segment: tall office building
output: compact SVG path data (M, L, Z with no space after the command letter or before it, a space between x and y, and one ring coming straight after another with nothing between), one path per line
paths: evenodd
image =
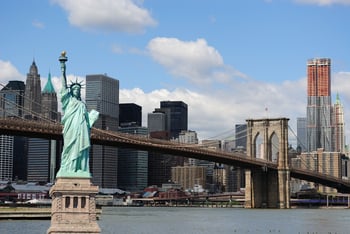
M153 112L148 114L148 126L149 132L151 137L161 139L167 140L172 139L174 140L178 138L181 131L183 130L187 130L187 124L188 120L187 113L187 104L181 101L162 101L160 104L160 108L156 108ZM160 186L164 183L168 183L171 179L171 168L177 166L184 166L184 158L180 156L175 156L151 152L149 153L148 170L149 170L148 179L149 185L155 185Z
M334 149L336 152L345 153L345 132L344 134L345 129L344 114L343 107L340 101L339 95L337 93L336 101L333 107L333 117L334 129L334 133L333 140L334 138L333 146L334 144Z
M46 120L50 120L59 121L60 117L58 113L58 107L57 94L52 83L51 76L49 72L47 82L42 92L42 96L41 99L42 106L41 110L43 118Z
M26 168L27 170L26 163L27 162L23 147L24 143L24 137L14 136L0 135L0 180L14 180L12 179L26 180ZM23 81L10 81L0 92L0 108L1 118L9 117L22 117L22 113L24 101L24 95L25 85Z
M119 104L119 124L121 127L124 126L128 125L141 126L142 124L142 107L134 103L121 103L123 104Z
M235 127L235 135L236 149L241 149L245 151L246 150L247 138L247 124L236 124Z
M98 74L94 75L86 75L86 104L89 111L93 109L97 110L99 113L99 117L94 126L94 127L106 130L117 131L119 124L119 81L106 75ZM118 148L110 146L92 145L90 152L90 168L92 175L92 182L102 188L117 188L117 179L118 157Z
M298 117L297 120L297 146L298 152L306 152L307 150L307 118L305 117Z
M162 186L163 183L167 183L171 179L172 155L168 155L155 152L149 152L148 163L148 185L153 185ZM148 127L150 137L158 139L169 140L168 121L168 113L171 112L167 109L165 113L165 110L156 109L152 113L148 113L147 125Z
M311 59L307 61L307 141L307 151L315 151L319 148L322 148L326 151L333 151L332 141L331 104L331 60L327 58L320 58L315 59Z
M124 148L119 148L118 155L118 188L124 190L133 192L142 191L148 186L148 152L134 149ZM135 126L131 127L123 127L119 129L119 131L125 133L141 135L147 137L148 135L148 129L144 127Z
M49 182L53 183L55 179L55 175L58 169L58 162L60 158L61 144L55 140L51 140L39 138L27 138L27 151L28 169L27 180L30 182ZM56 93L51 80L51 75L49 72L47 81L45 86L41 93L41 111L42 115L41 119L46 122L49 121L59 121L60 117L58 113L57 93ZM38 94L31 94L36 96Z
M38 118L41 112L41 87L40 74L38 73L38 69L36 65L34 59L30 68L29 73L27 73L26 84L25 89L24 110L24 117L27 118Z
M170 130L169 128L170 133L170 137L176 139L179 135L182 130L188 130L188 108L187 104L181 101L161 101L160 104L160 108L163 109L170 109Z
M162 133L163 137L160 138L165 139L169 139L170 137L170 130L169 132L170 126L170 120L169 116L170 114L170 110L168 109L158 109L156 108L152 113L148 113L147 126L149 130L150 133L154 133L157 132Z

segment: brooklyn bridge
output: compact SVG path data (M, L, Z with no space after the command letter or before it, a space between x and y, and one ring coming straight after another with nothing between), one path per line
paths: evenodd
M91 143L94 144L128 148L163 153L197 159L206 160L236 166L247 169L246 178L246 199L251 201L250 207L259 207L264 200L274 200L269 203L278 204L277 208L289 208L289 187L290 177L308 181L334 188L343 193L350 193L350 181L327 175L314 171L292 167L289 159L287 150L288 146L288 119L282 118L280 119L269 119L247 120L248 125L247 136L247 153L242 153L208 149L200 145L186 144L169 141L150 138L149 136L142 136L92 128L91 133ZM62 124L55 122L45 122L29 120L17 118L2 118L0 121L0 134L26 136L49 139L62 140ZM255 157L254 136L259 133L267 136L272 134L277 134L279 141L279 152L277 162L266 159L259 159ZM267 137L264 142L268 147L270 137Z

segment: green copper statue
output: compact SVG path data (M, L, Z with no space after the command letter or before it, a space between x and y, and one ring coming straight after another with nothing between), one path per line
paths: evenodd
M99 113L95 110L93 110L88 114L85 103L81 101L81 83L75 82L68 87L67 83L65 62L67 61L66 53L64 50L59 58L61 64L62 80L61 99L64 115L62 119L63 129L63 149L61 157L61 165L56 177L77 177L90 178L91 176L89 168L90 128L98 118Z

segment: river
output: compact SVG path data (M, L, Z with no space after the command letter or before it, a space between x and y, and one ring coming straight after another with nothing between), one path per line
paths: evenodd
M101 217L98 223L101 229L101 233L110 234L206 234L247 233L252 234L271 233L324 234L346 234L350 233L350 209L258 209L224 208L158 207L104 207L102 213ZM21 233L32 234L45 233L50 225L50 220L0 220L0 234L23 234Z

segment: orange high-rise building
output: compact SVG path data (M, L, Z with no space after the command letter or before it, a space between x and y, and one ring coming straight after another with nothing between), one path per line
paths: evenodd
M307 65L307 136L307 151L315 151L320 148L322 148L326 151L333 151L332 130L332 122L331 89L331 60L328 58L317 58L308 60Z

